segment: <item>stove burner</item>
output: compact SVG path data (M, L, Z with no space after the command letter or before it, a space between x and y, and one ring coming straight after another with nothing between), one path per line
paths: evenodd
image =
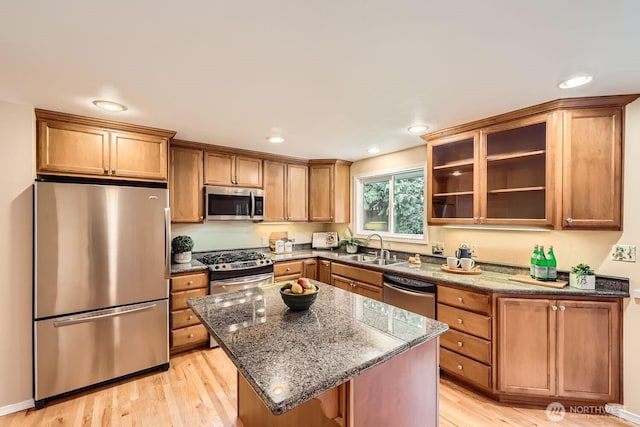
M272 260L266 257L265 253L254 251L232 251L228 252L217 252L207 253L195 258L204 264L209 266L213 270L226 270L245 269L265 265L272 264Z

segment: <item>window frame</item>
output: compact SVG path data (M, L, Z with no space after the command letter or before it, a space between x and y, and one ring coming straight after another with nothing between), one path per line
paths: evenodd
M380 234L384 240L420 244L428 244L426 206L427 184L426 179L427 173L425 164L418 164L391 169L372 171L359 174L353 176L353 198L352 202L353 209L354 228L356 237L366 237L371 234L376 233ZM365 181L369 181L388 177L391 182L394 176L417 171L422 171L424 179L423 225L423 233L419 235L394 233L389 231L364 230L364 199L363 197ZM393 230L393 187L390 186L389 202L390 206L389 211L389 228Z

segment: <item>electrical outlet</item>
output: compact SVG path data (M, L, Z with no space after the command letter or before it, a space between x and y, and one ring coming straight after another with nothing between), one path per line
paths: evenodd
M636 262L636 245L622 245L616 244L612 246L611 259L615 261Z
M261 245L267 245L269 243L268 238L269 237L263 236L261 238Z
M478 256L478 246L474 244L472 244L471 246L470 244L471 256L473 258L477 258Z
M444 254L444 243L442 242L433 242L432 245L432 254L435 254L440 255Z

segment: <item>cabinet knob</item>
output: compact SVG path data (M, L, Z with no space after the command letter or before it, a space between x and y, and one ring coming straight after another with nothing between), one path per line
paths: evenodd
M458 297L457 299L459 302L463 302L463 298L462 297Z
M551 307L553 311L557 311L558 307L554 305L555 306L551 306Z
M187 282L187 284L188 286L193 285L194 282L191 280Z
M188 320L192 320L193 319L193 315L189 315L188 318Z
M204 220L204 218L205 217L201 216L199 217L200 221Z
M473 219L474 223L476 223L478 219L478 218L474 216Z
M191 332L188 336L189 339L194 337L194 334L192 333Z
M104 173L107 174L108 174L109 169L106 167L104 169Z
M566 218L566 222L569 224L571 224L573 220L571 217L567 217L569 218Z
M291 269L287 267L286 269L287 273L289 271L291 271Z
M350 283L350 287L351 286L355 288L357 286L353 283Z
M457 320L459 324L462 324L463 323L463 319L459 318Z
M483 223L485 218L483 217L479 217L479 222L482 223Z
M565 311L566 307L565 309L565 306L559 306L560 311Z
M458 341L457 344L460 348L461 347L463 346L463 343L460 341Z
M115 174L116 173L116 169L114 168L111 169L112 174Z
M457 368L460 370L463 370L463 365L459 364L458 366L457 364Z

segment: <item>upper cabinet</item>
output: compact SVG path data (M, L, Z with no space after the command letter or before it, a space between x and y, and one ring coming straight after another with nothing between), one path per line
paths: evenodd
M264 167L265 211L264 220L277 222L288 221L308 221L308 167L303 164L293 164L269 160L265 160Z
M172 145L170 151L170 163L169 186L170 202L172 222L181 223L197 223L203 221L203 151L199 149L176 146Z
M168 165L168 142L174 136L175 132L54 112L36 109L37 125L37 174L42 175L64 175L134 180L167 182Z
M243 187L260 188L263 186L262 179L263 175L262 168L262 159L242 156L233 154L213 152L205 152L204 165L204 181L206 185L235 186Z
M622 145L624 105L636 99L638 95L576 98L555 101L423 136L428 145L428 222L432 224L483 224L544 226L569 229L620 229L622 200Z
M350 219L350 162L338 160L311 160L309 163L309 222L318 222L348 223Z

